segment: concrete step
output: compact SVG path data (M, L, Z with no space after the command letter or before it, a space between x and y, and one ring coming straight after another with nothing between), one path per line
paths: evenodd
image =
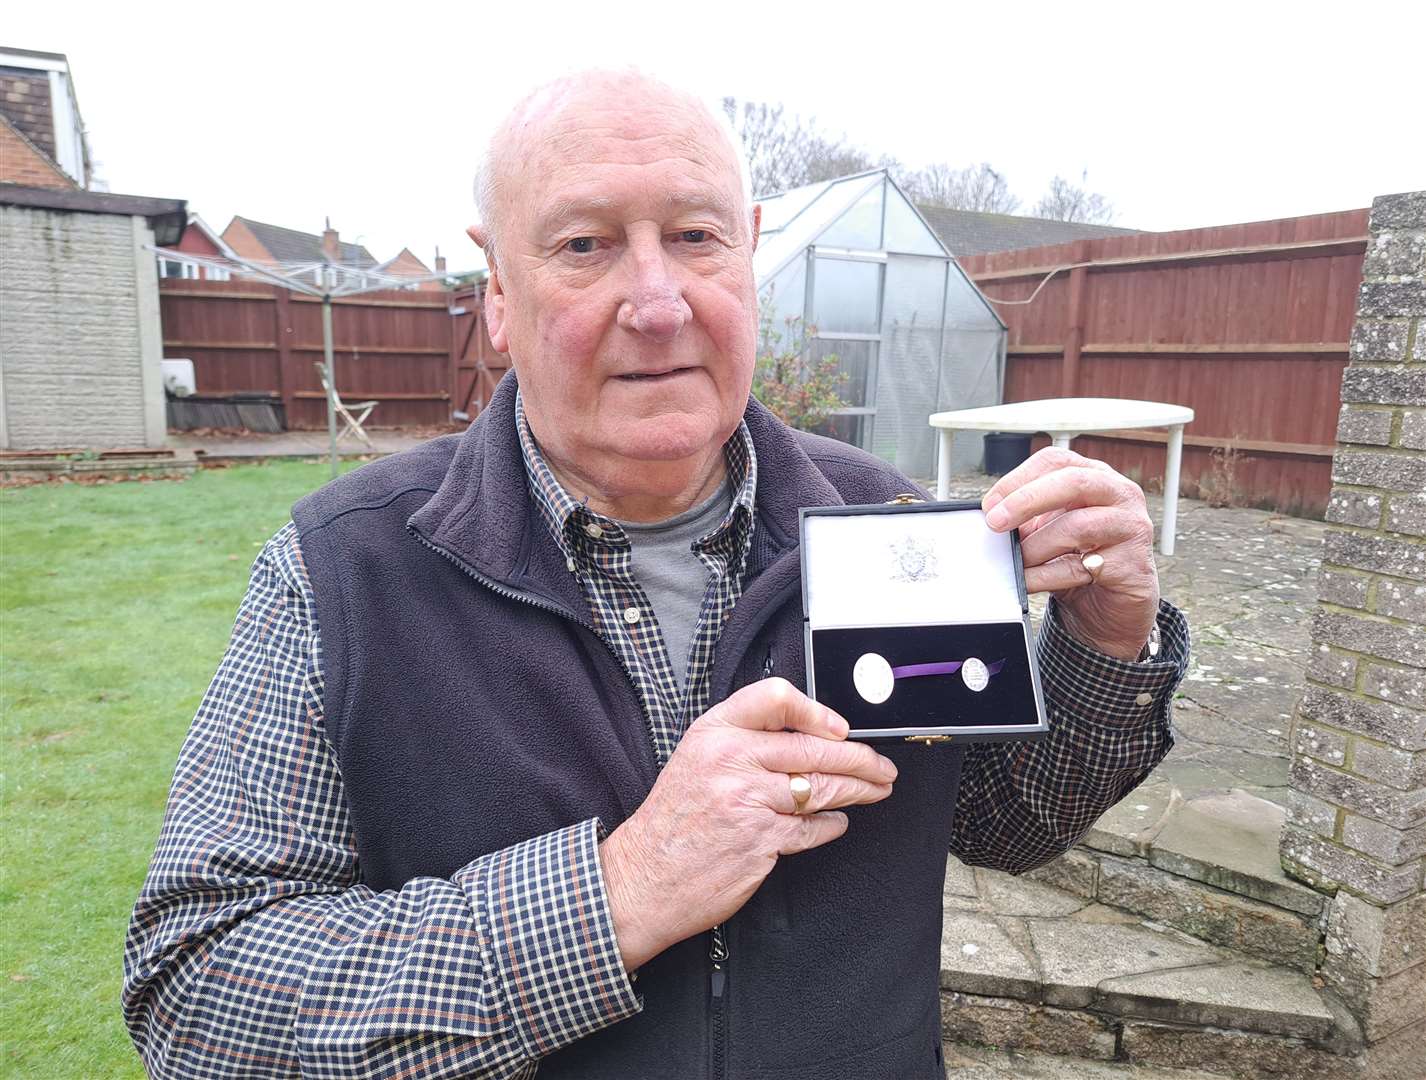
M947 911L943 932L941 986L946 991L1004 997L1066 1009L1088 1009L1106 1015L1183 1024L1198 1027L1218 1027L1321 1041L1331 1037L1336 1019L1305 974L1247 958L1164 927L1119 921L1115 913L1090 913L1092 921L1067 918L1024 918Z
M1120 907L1099 902L1101 873L1112 879L1127 868L1172 877L1137 860L1072 853L1060 875L1079 891L951 863L947 876L941 964L943 1031L953 1041L1067 1055L1089 1061L1129 1061L1176 1067L1191 1066L1232 1076L1346 1077L1360 1040L1349 1016L1321 993L1309 973L1208 941Z
M1169 785L1149 785L1134 792L1099 821L1080 847L1027 877L1181 930L1242 955L1312 973L1321 959L1328 898L1284 876L1278 861L1277 838L1283 812L1279 806L1242 791L1208 793L1184 801Z
M1287 877L1281 867L1277 848L1286 811L1277 804L1240 789L1202 792L1185 798L1173 784L1153 783L1141 786L1100 818L1084 839L1082 848L1126 858L1139 858L1158 869L1312 918L1322 915L1328 897Z
M947 1080L1223 1080L1224 1074L1192 1069L1146 1067L1132 1063L1087 1060L1020 1050L995 1049L950 1043L945 1046Z

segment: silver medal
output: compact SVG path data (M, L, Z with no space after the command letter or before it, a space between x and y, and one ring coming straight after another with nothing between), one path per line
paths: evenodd
M855 688L862 698L871 704L880 704L889 698L894 688L895 680L890 664L879 654L869 653L862 655L855 663L852 675Z
M986 665L979 658L971 657L964 661L960 673L965 684L972 692L981 692L988 686L990 675Z

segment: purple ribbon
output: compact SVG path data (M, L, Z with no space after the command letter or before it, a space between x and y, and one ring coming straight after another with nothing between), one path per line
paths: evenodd
M963 665L964 661L954 661L950 662L937 662L899 666L891 669L894 678L955 674ZM1002 659L986 666L988 676L994 676L1002 669L1006 661Z

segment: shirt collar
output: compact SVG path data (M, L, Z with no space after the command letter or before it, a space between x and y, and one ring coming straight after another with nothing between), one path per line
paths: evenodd
M530 430L523 407L522 395L517 391L514 404L516 425L530 491L550 533L567 559L573 559L591 543L628 545L627 536L616 522L590 509L567 492L555 477ZM745 555L751 538L757 484L757 462L751 434L742 420L723 448L730 486L735 493L729 509L707 539L730 534L736 536L740 564ZM597 526L597 535L591 535L589 526Z

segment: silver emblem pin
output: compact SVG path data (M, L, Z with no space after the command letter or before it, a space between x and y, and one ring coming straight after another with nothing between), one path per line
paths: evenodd
M890 664L879 654L869 653L862 655L855 663L852 675L855 688L862 698L871 704L880 704L889 698L894 688L895 678Z
M964 661L960 673L965 684L973 693L982 691L988 686L990 675L987 666L979 658L971 657Z

